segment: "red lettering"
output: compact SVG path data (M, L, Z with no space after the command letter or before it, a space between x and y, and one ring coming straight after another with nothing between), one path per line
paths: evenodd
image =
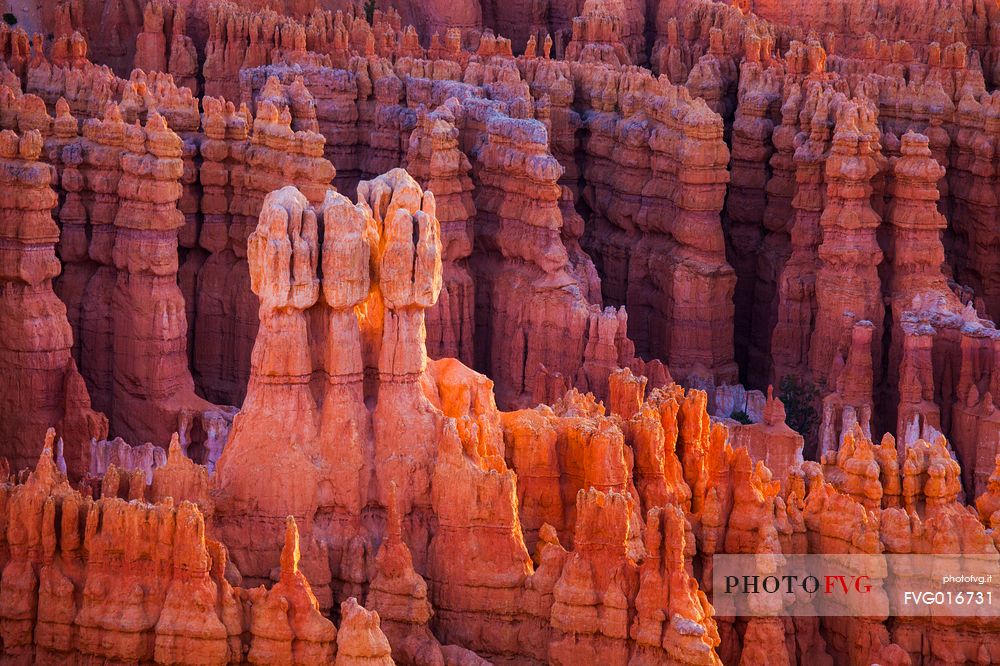
M831 594L835 586L835 582L839 582L840 586L846 594L848 587L844 575L831 576L833 575L825 575L825 594Z

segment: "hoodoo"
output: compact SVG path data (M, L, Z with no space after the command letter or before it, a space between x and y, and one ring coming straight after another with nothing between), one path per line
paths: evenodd
M999 0L544 0L207 0L42 0L0 9L0 608L0 662L16 664L573 665L952 665L1000 663L1000 547L1000 95ZM775 578L798 565L828 581L824 595L732 586L728 578Z

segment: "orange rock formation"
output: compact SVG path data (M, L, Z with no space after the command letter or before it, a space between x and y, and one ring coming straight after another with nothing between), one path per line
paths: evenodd
M0 282L0 651L9 663L334 664L955 664L1000 662L997 617L720 617L712 607L714 555L965 555L1000 568L1000 334L1000 264L995 229L1000 208L1000 9L995 0L908 2L545 0L225 2L54 0L0 29Z

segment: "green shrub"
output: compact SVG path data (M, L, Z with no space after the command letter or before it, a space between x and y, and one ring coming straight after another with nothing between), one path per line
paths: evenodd
M735 410L730 414L729 418L734 420L742 424L751 424L752 421L749 415L743 410Z
M376 7L376 0L366 0L364 4L364 10L367 22L372 26L374 19L374 15Z
M3 19L8 25L13 26L17 24L18 20L16 16L12 13L8 12L3 14Z

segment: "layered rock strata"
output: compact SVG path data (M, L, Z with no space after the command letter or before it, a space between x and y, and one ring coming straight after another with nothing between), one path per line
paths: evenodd
M0 135L0 172L6 194L0 209L2 248L2 321L0 341L0 389L4 398L4 411L0 430L6 443L3 453L15 470L31 466L33 452L49 427L56 426L64 444L65 463L77 478L89 469L90 440L106 438L108 430L108 417L91 408L91 399L71 353L73 337L65 306L54 294L52 282L62 269L54 251L60 233L51 214L58 199L51 186L53 169L42 160L43 138L36 129L19 134L4 129Z
M320 614L309 584L299 569L298 531L294 518L287 517L278 581L271 589L234 587L225 545L206 537L204 518L196 505L185 500L176 505L171 496L182 489L167 482L169 493L157 505L105 496L96 501L73 490L54 464L52 449L52 430L35 469L22 484L6 481L0 486L5 508L2 527L4 548L0 618L6 660L52 661L78 658L145 661L152 663L273 663L277 661L316 663L338 660L386 660L388 644L374 615L361 622L363 637L357 637L359 620L349 610L342 613L346 636L340 638L334 624Z

